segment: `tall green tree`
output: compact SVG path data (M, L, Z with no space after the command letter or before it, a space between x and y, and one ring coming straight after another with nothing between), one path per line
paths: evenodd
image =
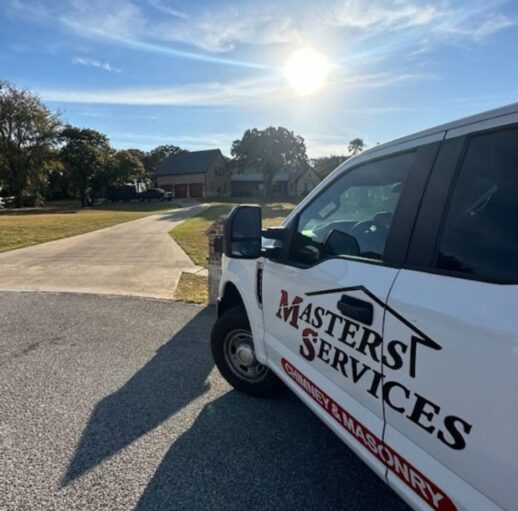
M145 178L146 172L142 162L135 150L120 150L115 153L112 162L112 176L110 184L122 185L134 181L141 181Z
M101 188L109 182L112 165L113 151L106 136L94 130L79 128L68 125L62 130L62 139L64 144L61 150L61 157L74 185L78 189L82 208L87 205L87 191L92 190L94 195L99 192Z
M172 145L160 145L145 154L143 162L148 178L152 180L155 175L163 160L168 156L172 154L178 154L186 151L178 146Z
M231 153L234 158L234 166L241 171L251 169L262 172L264 177L264 194L266 198L270 196L275 175L282 170L303 168L309 165L304 139L283 127L270 127L263 130L253 129L246 130L241 140L235 140L232 145Z
M354 138L349 142L348 146L348 150L350 154L350 155L354 155L358 154L364 150L365 148L365 144L362 138Z
M314 168L316 172L322 180L328 175L342 163L348 159L348 156L342 155L332 155L323 157L315 158L311 160Z
M0 155L2 162L0 170L3 175L3 179L15 193L17 197L17 207L21 207L23 203L23 196L29 187L36 192L46 164L52 156L52 148L58 141L60 122L59 115L48 110L36 95L27 90L17 88L13 85L5 81L0 81Z

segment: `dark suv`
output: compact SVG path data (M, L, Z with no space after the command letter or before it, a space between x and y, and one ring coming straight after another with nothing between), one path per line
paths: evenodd
M140 200L144 201L145 200L150 201L155 200L170 201L172 198L172 193L168 192L161 188L152 188L145 191L140 194Z

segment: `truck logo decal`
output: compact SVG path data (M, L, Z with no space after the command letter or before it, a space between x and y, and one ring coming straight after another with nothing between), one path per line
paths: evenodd
M362 445L372 453L376 458L419 496L430 506L439 511L456 511L456 507L448 496L444 492L388 445L372 433L342 407L287 360L282 358L282 366L287 375L330 416Z
M466 447L466 438L472 430L472 425L462 418L445 410L438 404L413 390L408 382L416 379L419 369L419 360L425 350L440 352L442 347L423 332L363 286L354 286L306 293L304 297L290 296L286 290L282 290L276 317L300 333L299 353L306 361L324 363L341 377L365 390L368 394L404 417L451 449L461 450ZM325 294L346 293L360 293L381 308L384 314L390 314L407 327L408 334L399 339L387 339L383 346L382 333L339 311L331 310L314 301L306 301ZM406 379L404 384L392 378L392 374L407 374L411 380ZM383 374L382 368L390 369L392 373Z

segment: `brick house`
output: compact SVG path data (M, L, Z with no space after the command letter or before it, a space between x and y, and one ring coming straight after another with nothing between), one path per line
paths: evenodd
M285 196L294 197L302 197L311 191L322 180L310 166L308 168L300 170L280 170L274 177L272 185L272 195L279 197ZM236 173L232 175L232 195L239 197L262 197L264 192L264 178L261 172L248 171L241 173Z
M176 198L195 198L229 196L231 191L231 174L225 159L219 149L214 149L173 154L165 158L161 164L155 176L155 186L162 188L167 191L171 191Z

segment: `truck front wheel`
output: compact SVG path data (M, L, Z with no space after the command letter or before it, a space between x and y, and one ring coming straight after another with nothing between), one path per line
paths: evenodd
M233 387L242 392L257 397L273 397L282 387L281 382L269 368L259 363L256 358L251 331L246 312L243 307L237 306L226 311L217 321L212 330L211 339L211 346L213 358L221 374Z

